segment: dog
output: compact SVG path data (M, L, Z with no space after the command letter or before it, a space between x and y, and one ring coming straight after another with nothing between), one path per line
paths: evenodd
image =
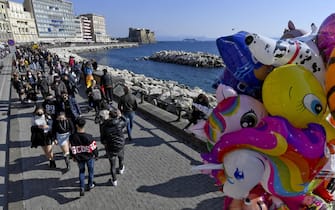
M312 72L322 85L324 88L325 80L325 65L322 58L319 53L314 47L307 44L299 40L295 39L278 40L266 37L256 34L250 34L244 39L249 48L254 58L260 62L266 65L272 65L276 67L281 66L287 64L295 64L300 65L304 67L308 70Z

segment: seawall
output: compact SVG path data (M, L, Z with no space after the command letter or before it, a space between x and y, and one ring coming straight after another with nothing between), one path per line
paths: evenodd
M124 42L120 43L113 43L101 45L92 45L76 46L76 45L64 47L55 47L50 49L63 49L69 52L75 53L88 52L92 52L96 51L113 49L122 48L138 47L140 45L136 42Z
M208 93L197 87L193 88L193 89L183 84L179 84L177 81L164 80L148 77L141 74L136 74L126 69L119 69L99 64L98 69L94 74L98 75L102 74L102 69L107 69L112 76L114 84L123 83L129 86L137 96L141 98L141 99L158 106L174 114L179 114L178 111L182 110L186 112L191 110L193 99L197 97L201 93L207 94L211 106L215 107L217 102L214 94ZM82 58L76 53L78 52L102 50L111 49L104 46L90 46L90 48L81 46L82 47L76 47L54 48L49 49L52 53L56 53L64 62L68 61L69 56L73 56L76 61L84 61L89 59ZM131 45L125 44L126 45L118 44L118 48L123 47L131 47Z
M214 94L210 94L205 92L199 88L192 89L175 81L169 81L152 78L137 74L125 69L124 70L102 65L98 65L98 71L94 72L94 76L98 83L98 85L102 74L102 69L107 69L112 76L113 80L115 98L118 99L123 93L122 85L124 84L130 87L135 95L139 98L140 104L138 110L141 113L145 116L157 122L173 133L181 137L183 141L191 142L191 144L201 151L207 151L206 143L204 139L200 139L191 134L185 132L183 129L188 122L188 120L179 117L185 113L190 113L193 101L193 98L197 97L201 92L207 95L209 99L211 107L215 107L217 102ZM49 50L53 53L56 53L64 62L68 61L69 56L73 56L78 61L88 60L81 57L75 53L77 51L71 47L65 48L54 48ZM106 48L100 47L100 50ZM81 53L85 48L80 50Z

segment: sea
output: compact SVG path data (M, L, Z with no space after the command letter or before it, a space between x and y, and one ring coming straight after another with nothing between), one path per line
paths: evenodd
M117 68L122 70L125 69L138 74L142 74L146 76L159 79L176 81L180 84L183 84L192 88L198 87L209 93L214 93L215 91L212 86L217 78L222 74L224 68L200 68L183 65L164 63L148 60L143 58L151 55L156 52L164 50L176 50L190 52L202 52L219 55L219 52L215 41L160 41L154 44L147 44L139 45L139 47L114 49L103 51L80 53L80 56L90 59L95 59L99 64Z

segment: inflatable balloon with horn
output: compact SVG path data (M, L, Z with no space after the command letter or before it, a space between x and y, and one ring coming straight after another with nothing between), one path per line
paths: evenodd
M216 91L216 97L218 101L217 106L213 110L209 110L204 107L200 105L194 104L199 110L201 110L207 114L207 120L200 121L195 125L189 128L190 131L201 138L207 139L207 144L209 152L213 146L220 139L222 135L244 128L249 127L256 127L263 117L267 116L267 112L265 108L261 102L256 99L252 97L247 95L239 94L232 88L226 85L220 84Z

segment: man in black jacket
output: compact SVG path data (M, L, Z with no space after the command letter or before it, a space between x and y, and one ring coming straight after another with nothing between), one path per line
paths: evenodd
M127 121L127 127L128 137L130 141L132 140L132 136L131 133L133 125L133 121L135 116L135 112L137 108L137 104L136 97L130 92L128 87L126 86L124 86L123 91L124 89L124 94L125 95L121 96L118 106L118 108L125 117L126 117Z
M85 133L84 127L86 123L84 118L80 117L76 119L75 124L77 131L76 133L70 135L71 153L72 151L73 160L77 162L79 169L80 191L80 196L84 196L85 184L85 165L87 165L88 171L88 185L87 189L88 191L95 187L93 180L94 178L94 160L98 158L98 151L96 143L92 135Z
M103 74L101 78L100 85L103 87L104 91L105 97L108 103L112 103L113 97L113 89L112 76L107 71L107 69L103 69Z
M112 178L110 180L113 186L117 186L116 171L116 157L119 161L119 174L123 174L125 167L123 163L124 157L124 153L125 139L123 133L123 131L126 126L126 122L125 118L121 117L121 112L118 110L112 110L109 114L109 119L104 122L101 127L101 141L105 146L107 155L109 159L110 163L110 170Z

